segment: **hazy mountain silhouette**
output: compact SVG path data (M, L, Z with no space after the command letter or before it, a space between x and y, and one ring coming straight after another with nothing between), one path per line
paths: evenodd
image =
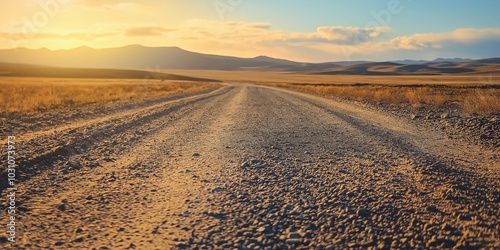
M21 48L22 49L0 50L0 62L23 63L69 67L100 68L129 69L141 69L145 70L166 69L219 70L234 70L247 68L273 66L282 65L293 66L301 63L261 56L254 58L243 58L204 54L186 51L177 47L146 47L138 45L132 45L118 48L98 49L94 49L87 47L81 47L69 50L57 50L53 51L45 49L34 50Z
M86 46L68 50L29 49L21 48L16 49L0 50L0 62L75 68L133 69L147 71L155 71L160 69L211 70L250 70L296 72L316 74L351 74L374 75L423 74L441 74L486 72L499 71L500 58L474 60L459 58L445 59L439 58L432 61L414 60L405 60L390 62L350 61L315 63L296 62L288 60L272 58L267 56L259 56L252 58L244 58L205 54L187 51L177 47L146 47L139 45L130 45L125 47L101 49L94 49Z

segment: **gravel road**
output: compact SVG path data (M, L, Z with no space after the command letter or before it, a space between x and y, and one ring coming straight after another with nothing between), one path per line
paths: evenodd
M88 116L70 116L57 124L49 122L18 135L19 179L16 196L16 244L9 242L4 229L0 233L0 249L255 249L379 249L408 248L415 249L446 248L459 249L500 249L500 156L498 148L488 148L462 138L450 137L438 129L433 130L389 113L352 103L267 87L241 84L224 86L201 93L105 111L88 112ZM6 212L0 218L2 225L8 224ZM23 128L5 128L21 132Z

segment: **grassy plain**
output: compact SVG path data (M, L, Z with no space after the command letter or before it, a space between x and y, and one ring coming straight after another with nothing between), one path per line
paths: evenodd
M397 105L402 104L409 104L414 107L425 107L437 109L447 104L455 104L468 114L488 114L500 112L500 72L477 74L420 75L375 76L371 75L321 75L275 72L233 71L203 71L179 70L165 72L192 76L216 79L229 82L248 82L268 85L272 86L325 95L372 101Z
M418 75L383 76L363 75L318 75L260 71L222 71L170 70L163 73L187 75L194 77L214 79L232 83L248 83L261 84L330 96L343 97L360 100L366 100L392 104L409 104L415 107L423 107L440 108L447 104L456 104L469 114L488 114L500 112L500 73L478 74L430 75L426 76ZM158 98L166 96L202 90L212 87L214 83L179 81L164 81L153 79L140 80L110 79L82 79L23 77L0 77L0 112L2 116L18 113L23 114L64 107L71 107L93 103L101 103Z
M243 82L250 83L298 83L302 84L306 83L313 84L354 84L358 83L365 84L408 85L422 84L429 85L477 85L500 84L500 72L487 73L434 75L398 75L388 76L366 75L324 75L282 72L260 71L228 71L206 70L164 70L163 73L183 75L188 75L192 77L215 79L227 82L232 82L239 83Z
M43 78L9 77L2 77L0 80L0 114L3 116L14 114L22 114L33 113L56 108L72 107L90 104L100 104L112 102L120 102L134 100L151 99L203 90L215 86L214 83L195 82L183 81L164 81L152 79L142 80L85 79Z
M307 85L291 84L276 84L275 86L306 92L324 95L342 97L365 101L375 101L381 103L400 105L401 104L410 104L413 108L424 107L430 107L436 109L442 108L445 105L455 104L459 107L467 114L488 114L500 112L500 86L464 86L442 85L383 85L371 84L361 85L357 84L349 85L336 85L314 84Z

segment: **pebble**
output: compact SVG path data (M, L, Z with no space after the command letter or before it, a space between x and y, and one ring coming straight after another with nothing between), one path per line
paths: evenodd
M65 244L66 243L62 241L58 241L53 245L58 246L60 246Z
M75 239L74 242L83 242L84 241L84 237L79 237Z
M299 238L293 238L291 239L287 239L286 242L287 244L291 244L293 245L302 243L302 240Z
M367 210L363 208L359 208L356 213L359 216L364 217L368 217L370 214L371 213Z
M301 238L301 235L300 234L296 232L291 232L293 233L289 233L288 238L291 239L296 239Z
M430 205L426 207L426 210L429 212L439 212L439 211L436 206L432 205Z
M58 205L58 209L61 211L65 211L66 209L66 204L63 203L63 204Z

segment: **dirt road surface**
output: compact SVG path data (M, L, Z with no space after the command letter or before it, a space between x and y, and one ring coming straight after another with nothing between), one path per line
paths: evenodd
M500 248L500 157L498 149L488 149L457 138L451 139L441 131L425 129L388 113L351 103L260 86L240 84L224 86L202 93L156 102L61 120L59 126L49 122L17 135L19 164L16 199L16 244L7 241L6 227L0 234L0 248L5 249L263 249L326 249L453 248L457 249ZM6 212L1 217L2 225L8 224Z

